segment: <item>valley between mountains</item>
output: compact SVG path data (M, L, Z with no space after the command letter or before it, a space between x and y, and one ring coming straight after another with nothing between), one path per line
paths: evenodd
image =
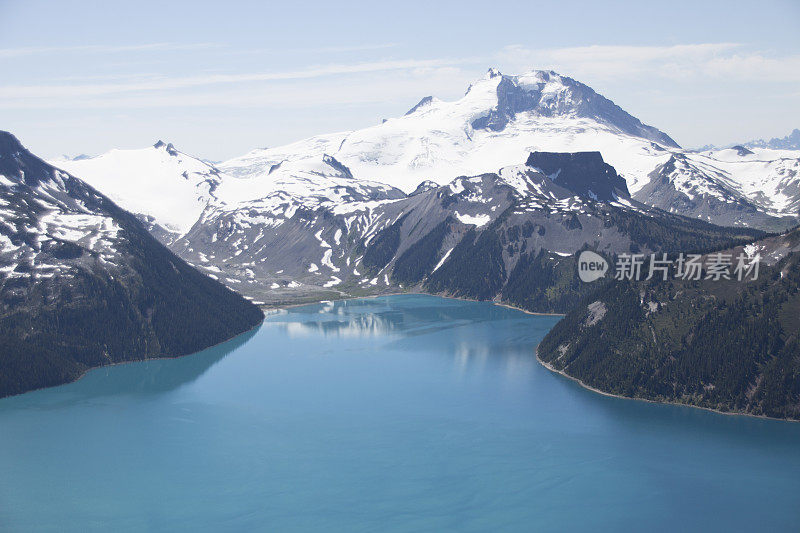
M365 129L317 136L282 147L259 149L223 163L208 163L160 140L148 148L42 162L28 155L52 187L86 190L95 200L71 197L71 205L40 208L45 190L30 183L26 165L3 168L0 273L5 307L0 324L18 340L33 319L8 318L72 301L74 282L67 282L66 271L105 272L112 268L133 269L131 276L110 272L108 284L140 276L158 286L168 278L144 275L138 270L163 265L175 291L192 282L192 296L181 293L181 309L202 315L202 301L218 296L232 308L220 338L250 328L261 313L252 304L272 307L337 298L411 291L507 303L529 311L568 313L542 344L542 359L598 388L621 394L787 418L798 418L797 340L791 319L772 321L771 315L790 316L796 299L755 310L746 302L755 297L752 288L729 288L720 302L760 316L770 337L734 362L741 370L734 385L711 368L702 376L667 373L678 385L640 377L665 373L666 363L652 363L656 353L667 362L678 349L697 354L697 329L715 307L684 305L669 318L688 326L674 329L650 328L663 315L642 310L646 302L625 295L644 289L581 282L574 272L577 253L588 248L611 258L627 253L701 253L750 245L767 249L800 222L800 152L789 137L723 148L683 149L665 133L642 122L584 84L551 71L533 71L514 77L492 69L469 87L461 99L449 102L426 96L404 115ZM24 277L38 288L48 253L65 258L48 282L69 296L31 298L35 289L14 290ZM770 261L769 280L796 266L797 249L789 243ZM86 366L109 360L108 340L89 359L42 384L64 381ZM188 353L192 348L182 340L173 346L152 334L147 355ZM144 302L175 301L173 293L148 296L153 287L124 285L114 294L137 295ZM584 326L586 307L598 301L614 311L594 329ZM666 310L686 287L652 288ZM152 327L150 306L135 303L136 327ZM127 244L133 234L158 260L151 265ZM0 162L17 161L28 151L7 141ZM639 378L613 372L630 353L643 360L630 365ZM106 298L93 280L77 299ZM698 302L718 297L704 285L691 290ZM595 352L577 346L601 346L609 362L599 367ZM733 329L718 326L711 344L729 339ZM769 286L776 295L798 288L778 280ZM709 368L731 362L698 355ZM767 385L778 374L789 380L786 387ZM600 329L604 344L591 344ZM629 333L654 331L654 346L649 336ZM120 347L119 358L134 357ZM209 333L203 345L219 339ZM662 331L671 343L660 343Z

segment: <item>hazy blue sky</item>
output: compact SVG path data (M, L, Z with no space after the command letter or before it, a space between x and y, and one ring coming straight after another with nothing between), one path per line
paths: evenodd
M758 137L784 136L800 122L800 0L656 2L507 2L498 0L475 2L241 2L165 1L89 2L0 0L0 128L12 131L35 152L50 157L64 153L99 153L114 147L142 147L160 138L174 142L179 149L215 160L237 156L257 146L276 146L314 134L365 127L405 112L426 94L454 100L491 65L511 74L535 68L551 69L583 81L644 121L666 131L684 146L733 142Z

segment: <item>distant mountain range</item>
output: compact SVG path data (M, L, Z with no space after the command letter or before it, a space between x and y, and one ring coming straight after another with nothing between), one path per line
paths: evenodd
M524 162L530 152L570 152L597 151L624 178L632 197L648 205L717 224L780 230L796 224L800 215L800 151L773 148L772 140L762 147L693 151L681 149L666 133L646 125L582 83L550 71L534 71L518 76L509 76L492 69L469 87L464 97L451 103L427 96L402 116L362 130L317 136L277 148L258 149L240 157L214 165L166 147L137 150L115 150L97 157L56 161L52 163L82 177L121 204L172 235L163 242L188 232L188 227L199 220L202 209L230 211L272 195L304 195L304 184L312 178L318 199L332 171L325 159L330 158L347 170L342 175L357 187L363 182L388 186L410 194L423 183L446 185L457 177L492 172Z
M581 218L579 203L607 203L615 208L644 213L649 207L725 226L778 230L797 224L800 211L800 152L765 149L726 149L697 153L681 149L667 134L646 125L582 83L549 71L535 71L511 77L492 69L469 87L464 97L451 103L426 96L403 116L366 129L314 137L279 148L259 149L216 166L192 157L163 142L142 150L116 150L93 158L53 162L90 183L139 217L156 236L184 259L256 301L272 304L399 288L391 276L394 263L374 276L364 266L362 257L375 235L427 201L431 210L424 223L400 239L399 252L424 230L429 231L449 217L463 228L449 238L454 246L471 226L478 234L512 205L501 198L511 195L515 202L527 202L550 217L542 226L551 226L554 215L568 210L570 192L576 197L571 215ZM537 247L566 254L599 239L572 233L564 241L549 234ZM558 158L591 151L597 156L580 155L576 163L587 162L588 173L572 164L564 166ZM534 200L536 193L520 183L531 176L547 197ZM486 183L471 195L458 196L472 184L464 175ZM434 210L432 198L446 195L458 199ZM576 169L573 175L554 176L561 167ZM584 178L597 180L573 191L569 190ZM612 245L621 250L632 243L621 241Z
M759 139L725 145L719 145L707 144L694 151L700 152L730 148L738 149L739 151L747 149L760 148L775 150L800 150L800 129L795 128L790 134L782 138L773 138L769 140Z
M446 185L430 183L410 195L381 183L356 180L349 168L331 156L324 155L316 166L306 166L271 178L275 190L258 199L229 204L211 202L191 231L170 241L170 247L186 260L258 302L273 304L419 288L428 292L453 294L482 299L519 299L504 289L520 266L536 260L570 271L573 253L589 245L612 254L634 250L652 251L705 248L757 237L761 232L739 228L722 228L667 213L632 200L622 177L596 152L570 154L535 152L528 155L527 163L503 168L498 172L458 178ZM563 311L577 298L578 285L570 278L571 288L536 302L527 300L525 307ZM226 187L238 187L251 194L252 180L229 178L215 190L221 195L227 195ZM471 277L463 272L454 276L465 264L482 265ZM551 287L545 281L539 289Z
M776 150L800 150L800 129L794 129L790 134L782 138L773 138L768 141L761 139L750 141L746 143L743 143L746 148L764 148Z
M0 132L0 397L73 380L90 368L114 362L188 354L228 339L253 327L264 317L261 311L237 294L190 267L153 238L136 218L83 181L50 165L30 153L10 133Z

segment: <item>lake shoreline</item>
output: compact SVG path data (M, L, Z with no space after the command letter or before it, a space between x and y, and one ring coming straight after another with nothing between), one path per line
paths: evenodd
M0 400L26 394L30 392L62 386L77 382L93 370L127 364L151 361L174 359L192 356L206 350L226 343L240 336L251 332L262 326L267 317L266 312L273 311L282 311L299 307L317 305L327 302L374 299L384 297L409 295L410 296L430 296L447 299L481 303L488 303L534 316L565 316L565 314L533 312L502 302L487 300L478 300L461 297L415 292L397 292L393 293L338 298L334 300L321 300L310 302L276 306L259 306L265 313L264 318L252 327L234 336L191 353L180 355L164 355L146 358L111 362L86 368L74 379L57 384L37 388L0 398ZM599 395L619 399L699 409L723 415L734 416L743 416L767 420L798 423L798 419L779 418L742 412L727 411L673 401L666 401L626 396L607 392L587 384L582 380L554 367L540 358L537 345L534 351L537 362L551 372L576 383L583 388Z
M582 380L554 367L540 358L537 345L535 349L535 357L541 366L553 373L561 376L579 385L583 388L592 392L603 396L625 400L638 401L655 404L669 405L703 410L723 415L732 416L741 416L773 421L798 423L800 420L794 419L773 417L743 412L729 411L724 411L708 407L694 405L673 401L665 401L634 397L621 395L608 392L589 385Z
M482 300L439 294L434 294L422 292L394 292L390 293L359 296L346 296L332 300L328 299L294 304L276 305L265 305L259 306L265 311L277 311L312 305L328 302L357 300L362 299L373 299L382 297L407 295L426 296L431 296L448 299L481 303L490 303L497 306L522 312L526 314L537 316L557 316L562 317L566 315L562 313L547 313L530 311L504 302L492 300Z
M89 372L100 369L105 368L134 363L153 361L177 359L192 356L209 349L219 346L256 330L264 323L266 316L252 327L218 343L213 344L191 353L180 355L163 355L139 359L134 359L122 361L115 361L85 368L76 378L61 383L34 388L23 392L6 396L0 397L0 401L10 398L16 397L36 391L54 388L75 383L85 377Z
M191 353L180 355L162 355L144 358L110 362L85 368L74 378L56 384L33 388L16 394L0 397L0 400L26 394L32 392L66 385L77 382L93 370L132 363L172 359L177 359L194 355L203 351L223 344L257 329L263 324L267 317L267 313L306 306L317 305L327 302L356 300L363 299L373 299L382 297L408 295L429 296L463 301L489 303L535 316L565 316L562 314L533 312L502 302L472 299L460 297L425 293L421 292L395 292L390 293L360 296L347 296L333 300L324 299L294 304L272 306L263 304L258 306L265 314L264 318L252 327L229 338Z
M14 530L73 528L77 533L98 524L107 531L146 527L169 530L176 522L198 531L259 529L260 525L277 530L446 530L455 524L462 529L484 530L498 524L514 529L614 530L621 523L655 523L677 531L688 523L703 529L759 530L767 514L770 529L792 531L796 523L795 496L800 487L800 427L604 399L544 370L532 358L534 348L561 317L530 316L488 305L430 296L414 295L323 304L270 315L258 329L194 356L104 369L66 386L0 402L0 467L6 474L0 482L5 522ZM341 513L341 502L363 502L356 513ZM42 504L54 492L78 495ZM585 513L569 512L578 501Z

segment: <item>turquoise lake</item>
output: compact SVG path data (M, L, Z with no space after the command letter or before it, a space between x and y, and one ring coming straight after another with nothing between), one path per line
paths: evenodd
M797 531L800 526L800 424L716 414L702 410L603 397L545 369L534 358L534 348L559 317L529 315L493 305L423 296L394 296L305 306L271 314L260 328L222 345L183 358L127 364L94 370L76 383L0 400L0 531L621 531Z

